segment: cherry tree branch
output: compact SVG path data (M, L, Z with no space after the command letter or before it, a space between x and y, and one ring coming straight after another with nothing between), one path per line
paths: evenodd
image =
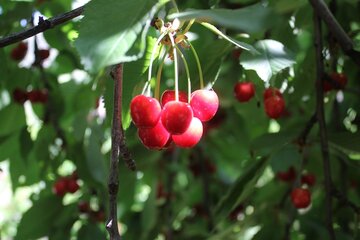
M39 24L23 31L16 33L12 34L1 39L0 40L0 48L4 47L11 44L18 42L33 36L39 33L43 32L56 26L62 24L79 16L83 14L84 9L84 5L80 7L65 13L59 15L49 19L44 20L41 16L39 19Z
M328 27L329 30L337 41L346 55L348 55L356 64L360 66L360 52L359 52L354 49L353 42L340 25L327 6L323 0L309 0L313 8L316 13L325 23Z
M326 126L324 112L324 95L323 91L324 71L322 49L323 49L322 36L321 23L319 15L314 11L314 22L315 38L316 60L316 67L317 71L316 82L316 113L319 126L321 147L323 162L324 179L325 187L326 205L325 203L326 213L326 224L328 231L330 240L335 240L335 234L333 226L332 205L332 189L331 168L329 158L329 153L328 138L326 130Z

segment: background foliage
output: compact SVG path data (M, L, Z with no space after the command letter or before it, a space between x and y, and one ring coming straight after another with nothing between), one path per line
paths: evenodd
M104 218L94 213L107 213L107 182L110 153L110 134L113 91L113 83L106 66L124 61L123 119L128 145L138 167L137 173L129 171L121 161L118 210L120 231L125 239L282 239L289 227L291 239L328 239L325 223L324 189L322 159L317 125L311 130L306 146L300 146L296 140L315 111L315 56L312 6L305 0L273 0L261 1L237 0L177 1L180 12L175 14L172 4L154 0L137 0L111 1L93 0L85 6L84 18L71 21L38 35L36 41L40 48L50 48L50 57L43 62L43 67L34 66L34 38L25 39L30 48L24 60L18 63L10 57L14 45L0 49L0 161L1 166L0 235L3 239L37 239L44 237L51 239L106 239ZM215 29L195 22L188 35L200 58L206 83L214 83L213 88L219 95L221 107L215 119L206 126L207 130L200 143L193 149L148 150L140 143L129 115L129 102L134 95L139 93L146 79L150 52L158 34L149 22L155 16L164 17L170 13L171 18L178 17L183 21L194 18L214 24ZM343 54L324 27L323 35L326 72L344 72L349 80L345 90L328 92L325 96L326 123L329 136L331 169L334 185L343 195L356 204L360 203L358 186L359 177L360 143L359 127L360 98L359 67ZM72 0L16 1L0 2L0 37L19 31L32 25L31 16L36 20L39 15L50 17L69 11L75 6ZM289 183L280 181L276 176L278 172L287 171L290 166L298 173L307 172L316 175L316 184L311 187L312 203L309 209L299 212L290 204L289 191L299 182ZM353 0L332 0L334 15L354 42L356 48L360 50L360 2ZM338 239L358 239L358 215L345 203L334 199L333 211L335 231ZM285 98L287 114L276 120L267 119L263 109L262 92L270 85L280 88ZM27 90L47 89L50 97L46 103L17 103L11 95L16 88ZM76 193L58 197L53 192L53 184L62 177L71 175L75 170L79 178L80 188ZM252 81L256 87L256 98L247 103L239 103L233 96L233 86L239 81ZM193 90L199 86L196 64L190 50L184 49L191 71ZM164 69L161 90L173 88L173 68L170 62ZM82 202L90 202L92 213L82 213L77 205ZM186 90L184 68L180 66L181 89ZM215 33L230 36L232 43Z

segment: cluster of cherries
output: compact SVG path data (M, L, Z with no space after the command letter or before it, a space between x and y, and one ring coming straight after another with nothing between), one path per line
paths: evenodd
M346 75L342 73L332 72L329 76L329 78L325 78L323 82L323 90L324 92L328 92L332 90L339 90L344 89L348 81L347 77Z
M26 91L22 89L18 88L15 88L13 92L13 97L14 101L20 104L22 104L26 101L28 100L32 103L46 103L48 100L48 90L46 89L35 89L30 91Z
M219 102L217 94L212 90L201 89L192 92L189 103L187 94L181 91L178 92L178 98L176 100L175 91L171 90L167 90L163 93L159 102L157 99L143 95L138 95L133 98L130 104L131 115L133 122L138 129L138 135L143 144L150 149L155 149L159 150L168 147L173 142L178 146L184 148L190 148L196 145L200 140L203 134L203 122L206 122L213 118L217 111L219 106Z
M269 118L276 119L282 116L284 112L285 108L285 102L282 93L276 88L270 87L265 90L263 94L264 108L266 114ZM255 93L255 85L251 82L238 82L234 87L234 94L236 99L240 102L247 102L254 97Z
M79 190L78 177L75 171L74 173L68 176L59 178L54 184L53 187L53 191L56 195L61 197L65 195L67 193L74 193Z
M100 208L101 209L96 210L91 207L88 201L80 201L78 204L78 208L79 212L87 215L93 220L96 222L104 222L106 217L105 214L104 210Z
M27 53L28 49L28 44L25 42L20 42L16 47L12 49L10 54L11 58L15 61L19 61L23 60ZM48 58L50 54L50 53L49 49L38 49L37 52L39 58L41 62Z
M311 194L308 188L300 187L296 187L291 191L291 195L290 195L293 206L298 209L306 208L310 205L311 201ZM291 167L286 171L282 172L278 172L276 175L277 179L278 179L284 182L293 183L296 179L296 170L292 167ZM303 173L300 178L301 182L301 186L305 186L310 187L314 186L316 181L316 177L313 174L309 173Z

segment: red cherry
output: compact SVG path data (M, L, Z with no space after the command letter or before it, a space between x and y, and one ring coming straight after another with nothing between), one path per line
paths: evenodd
M38 51L38 55L41 61L42 61L48 58L50 54L50 53L49 49L39 49Z
M106 217L105 214L106 213L102 210L97 210L99 211L91 211L90 214L93 219L98 222L104 222Z
M67 184L65 179L61 178L59 179L55 182L55 183L53 187L53 191L56 195L60 196L64 196L67 191Z
M168 144L170 137L170 136L169 132L165 129L160 120L159 120L155 127L151 128L139 128L138 131L138 135L140 139L145 146L150 149L157 149L159 150L163 148Z
M176 100L175 99L175 91L173 90L165 90L162 95L161 98L161 106L164 106L167 102ZM188 102L188 98L186 93L182 91L179 91L179 101L184 102Z
M323 81L323 90L324 92L328 92L332 90L333 88L332 84L327 80L325 78Z
M79 186L76 180L75 180L71 178L67 179L66 180L66 187L67 191L71 193L75 193L78 189L79 191Z
M333 72L333 73L330 74L330 76L334 81L337 84L332 84L334 88L335 89L339 90L340 89L344 89L345 85L346 86L348 79L347 81L347 76L345 74Z
M85 201L82 201L78 203L78 208L81 213L85 213L90 212L91 209L90 206L89 202Z
M270 87L266 89L265 90L263 94L263 97L264 101L268 98L276 95L277 96L281 98L283 98L283 96L281 92L280 93L279 89Z
M17 88L15 88L13 92L13 98L15 102L22 104L28 99L27 92L24 91L24 90Z
M26 55L28 48L28 47L27 43L23 42L20 42L16 47L12 49L11 54L11 58L16 61L21 61Z
M292 167L290 167L287 171L283 172L278 172L276 175L277 178L282 181L287 182L291 182L295 180L296 176L296 172L294 168Z
M301 188L296 188L292 190L291 195L291 200L294 206L299 209L302 208L306 208L310 205L311 201L311 195L309 191L309 190Z
M132 100L130 104L130 110L132 119L135 125L139 128L151 128L155 126L158 122L160 117L161 112L161 108L160 104L157 99L145 96L146 95L136 95Z
M282 97L276 96L271 96L273 97L268 97L265 101L264 106L265 104L265 111L268 117L271 118L275 119L279 118L282 114L285 108L285 102Z
M194 115L194 117L197 117L200 121L205 122L211 119L216 113L218 109L219 105L219 100L217 95L214 90L210 90L200 89L202 90L197 90L192 93L191 96L190 104L192 108Z
M187 103L182 102L178 101L171 101L164 105L164 107L161 116L161 120L163 125L167 131L171 134L181 134L185 132L189 126L192 120L193 116L193 112L190 105Z
M248 101L254 96L255 92L255 88L253 83L251 82L238 82L234 87L234 94L236 98L239 102L246 102Z
M315 185L316 179L316 178L313 174L307 173L309 174L305 174L301 176L301 183L304 184L308 184L306 185L311 186Z
M40 89L42 90L38 90L38 102L42 103L46 103L48 100L48 90L46 89Z
M180 147L186 148L190 148L196 145L200 140L202 136L203 132L203 128L202 123L198 118L194 117L193 117L191 121L190 125L186 131L182 134L178 135L172 135L172 138L175 144Z

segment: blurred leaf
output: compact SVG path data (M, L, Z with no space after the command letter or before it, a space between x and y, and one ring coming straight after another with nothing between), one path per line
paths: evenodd
M257 160L247 167L240 175L232 185L226 194L220 201L218 205L216 206L214 215L215 219L214 223L215 222L219 222L227 216L228 216L232 209L233 209L239 204L255 190L254 186L255 186L256 182L263 172L266 166L267 158L264 157L258 160Z
M347 153L360 153L360 133L358 132L354 133L348 132L339 132L335 133L329 133L329 143L330 143L332 147L339 149Z
M269 161L272 168L274 172L284 171L288 170L289 167L294 166L300 166L302 157L300 153L298 148L297 148L292 144L288 144L276 152L273 153L270 157Z
M15 240L32 239L37 239L41 237L47 236L53 230L53 222L61 212L62 208L62 198L55 195L48 195L50 196L40 198L38 201L34 202L32 207L26 212L25 212L20 221L15 239Z
M106 236L102 230L101 232L101 230L97 224L90 222L88 222L88 223L82 226L79 231L77 235L77 239L82 240L102 239L106 239Z
M268 39L266 40L261 40L255 43L255 48L261 54L253 54L245 52L242 54L240 63L245 69L250 70L255 70L259 76L263 81L268 82L272 76L284 69L293 65L295 62L293 55L283 44L277 41Z
M142 56L145 49L145 38L150 21L155 13L157 0L142 0L124 1L110 0L105 3L100 0L94 0L86 5L85 9L84 18L80 26L79 37L74 43L82 58L82 62L89 71L96 72L106 66L122 62L127 62L135 60ZM129 51L137 40L141 40L135 51L130 53ZM120 15L118 10L126 10L122 11Z
M0 127L1 125L0 132L0 136L2 136L10 134L17 130L19 130L25 126L26 124L24 107L21 105L16 104L12 104L0 110L0 117L1 115L0 122Z
M182 20L188 20L195 19L201 22L206 22L218 24L225 27L247 32L248 33L255 33L261 31L265 31L276 23L276 16L273 12L269 7L265 7L261 4L254 4L254 5L236 10L224 9L193 10L188 10L184 12L176 13L170 15L169 18L178 18Z
M297 133L282 131L284 132L274 133L268 133L260 136L254 139L251 144L251 149L257 153L258 154L262 155L266 155L271 153L281 148L285 145L289 143L295 138Z

